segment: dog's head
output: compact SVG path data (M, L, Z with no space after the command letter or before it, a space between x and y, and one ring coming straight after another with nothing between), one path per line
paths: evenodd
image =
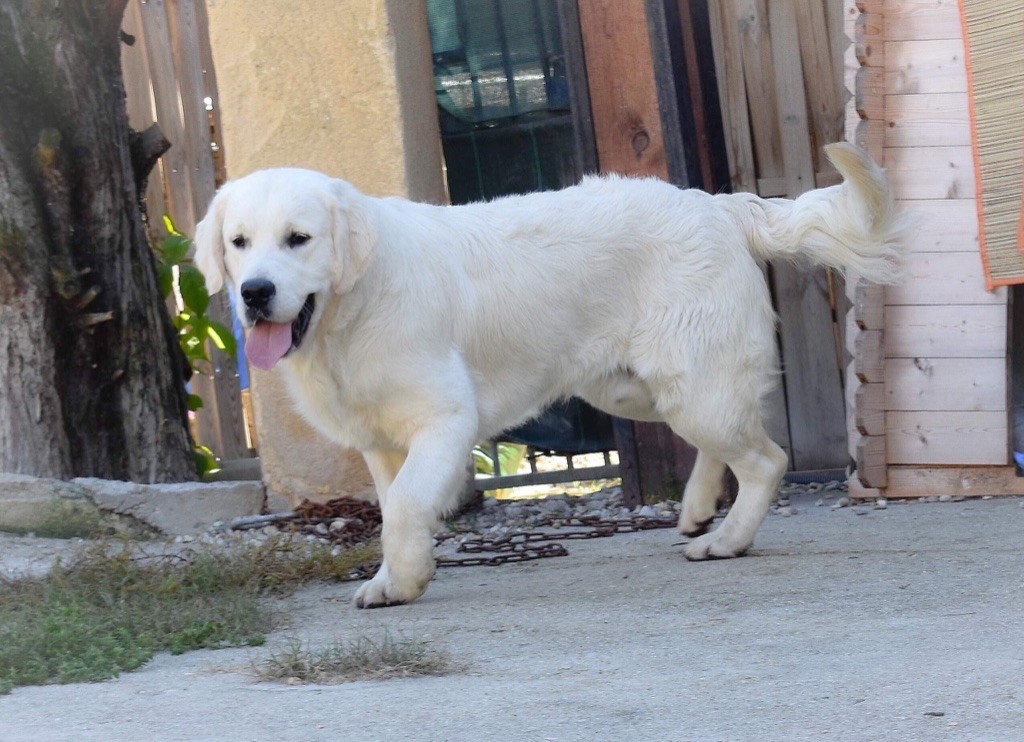
M377 239L376 229L363 197L349 184L313 171L297 169L274 169L259 171L224 185L216 194L205 217L196 227L195 263L204 275L209 293L214 295L227 281L235 293L237 314L245 327L252 328L245 347L249 360L259 368L270 368L286 354L301 347L304 337L317 324L330 293L344 294L351 290L371 261Z

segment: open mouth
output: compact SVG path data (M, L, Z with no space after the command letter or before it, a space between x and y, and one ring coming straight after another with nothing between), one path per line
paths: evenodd
M296 319L291 323L292 349L297 349L300 345L308 329L315 306L315 296L312 292L308 296Z
M258 368L268 370L293 350L299 348L309 327L315 308L315 294L309 294L297 317L290 323L275 323L265 319L258 319L253 326L246 340L246 355L250 362Z

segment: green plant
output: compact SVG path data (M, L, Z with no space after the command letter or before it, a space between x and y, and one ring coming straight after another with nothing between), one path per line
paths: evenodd
M510 475L516 473L526 454L527 449L526 445L504 442L499 442L497 446L501 475ZM476 473L493 476L495 472L493 457L490 451L481 446L476 446L472 453ZM510 493L510 488L494 490L496 497L503 497Z
M176 311L172 311L172 322L177 332L180 345L194 373L208 373L211 363L207 350L207 340L233 359L237 359L237 344L232 330L206 315L210 300L202 274L187 256L192 243L187 236L178 231L170 217L165 214L163 221L168 234L154 249L157 260L158 278L161 292L166 301L173 295L176 282L178 290L175 300ZM200 475L217 468L216 455L208 448L195 443L193 450ZM202 398L191 392L188 396L188 410L195 411L203 406Z

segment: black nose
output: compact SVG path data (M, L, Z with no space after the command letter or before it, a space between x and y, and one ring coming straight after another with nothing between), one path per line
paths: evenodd
M247 307L253 310L265 310L276 292L276 288L273 282L262 278L246 280L241 285L240 289L243 300Z

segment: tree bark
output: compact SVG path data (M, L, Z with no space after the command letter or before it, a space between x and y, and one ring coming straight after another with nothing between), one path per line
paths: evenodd
M52 477L89 476L149 482L195 479L195 470L188 433L182 366L173 329L160 296L152 253L142 224L132 164L119 53L121 19L127 0L36 0L0 5L0 445L0 470Z

